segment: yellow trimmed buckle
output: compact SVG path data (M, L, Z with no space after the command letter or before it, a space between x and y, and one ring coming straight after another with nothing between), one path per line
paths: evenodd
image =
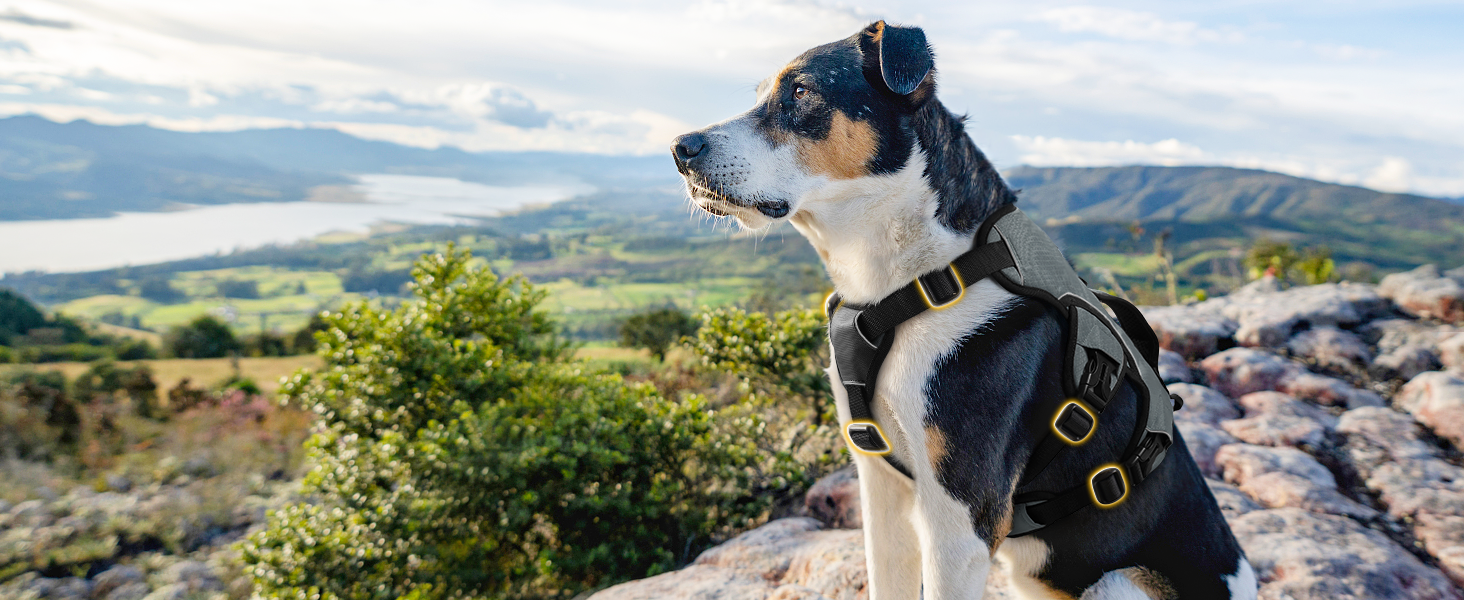
M1090 497L1096 506L1103 509L1114 508L1123 502L1127 497L1131 488L1127 475L1123 467L1115 463L1110 463L1099 467L1092 472L1088 479L1088 489Z
M1098 419L1095 412L1084 403L1076 399L1068 399L1055 413L1050 426L1053 433L1066 443L1072 446L1079 446L1091 439L1098 426ZM1082 433L1080 437L1074 439L1074 432L1063 426L1065 414L1069 420L1086 416L1089 424L1086 432Z
M891 446L876 422L868 420L857 420L849 422L844 428L844 436L850 448L861 454L876 456L882 456L891 453Z
M953 263L947 265L953 279L959 291L953 299L941 304L936 304L932 301L930 292L926 288L920 277L916 277L914 281L923 301L930 310L941 310L958 303L964 296L966 290L965 285L957 269Z

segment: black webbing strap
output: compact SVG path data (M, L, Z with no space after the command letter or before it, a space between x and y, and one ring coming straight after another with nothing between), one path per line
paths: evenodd
M950 305L963 296L965 289L1002 269L1014 267L1015 263L1005 241L978 246L956 258L947 267L922 275L872 306L864 308L858 320L860 330L871 339L877 338L904 322L926 310Z
M873 417L871 404L879 369L893 342L892 332L898 325L927 310L940 309L958 302L964 295L965 289L998 271L1016 265L1005 242L978 245L954 260L946 267L921 276L873 305L843 304L836 295L830 297L825 309L830 318L829 333L851 417L843 430L850 444L864 453L885 456L899 470L908 473L889 456L890 446Z

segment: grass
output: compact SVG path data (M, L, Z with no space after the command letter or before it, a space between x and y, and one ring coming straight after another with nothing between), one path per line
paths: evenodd
M1159 263L1158 258L1152 254L1137 255L1133 254L1089 252L1091 253L1080 253L1074 256L1074 261L1080 269L1107 269L1116 275L1133 277L1146 276L1157 272Z
M138 364L146 364L152 371L162 394L175 387L184 376L190 379L193 387L210 386L227 379L233 374L233 367L229 358L211 359L167 359L118 362L119 366L128 367ZM280 386L280 379L291 375L300 368L318 369L322 364L321 359L313 354L300 356L245 358L238 359L240 374L255 381L266 394L273 394ZM0 365L0 373L7 374L20 370L61 371L70 381L91 367L93 363L63 362L34 365Z

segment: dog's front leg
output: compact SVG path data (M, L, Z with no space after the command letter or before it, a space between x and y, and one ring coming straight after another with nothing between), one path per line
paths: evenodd
M934 478L924 478L917 484L914 520L923 559L924 600L973 600L982 598L991 566L990 547L977 535L972 523L970 509L950 495Z
M915 492L911 481L896 471L884 459L855 453L854 459L859 473L863 525L869 586L869 600L915 600L921 596L920 546L912 518L915 505Z

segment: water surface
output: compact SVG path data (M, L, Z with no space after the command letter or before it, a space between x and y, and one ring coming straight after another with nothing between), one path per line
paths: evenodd
M302 202L217 205L163 213L123 213L107 218L0 222L0 273L36 270L70 272L161 262L278 243L289 243L336 231L364 231L380 223L453 224L471 221L475 216L492 216L529 205L549 203L592 191L584 185L512 187L491 186L446 178L397 175L364 175L354 188L366 201L354 203Z

